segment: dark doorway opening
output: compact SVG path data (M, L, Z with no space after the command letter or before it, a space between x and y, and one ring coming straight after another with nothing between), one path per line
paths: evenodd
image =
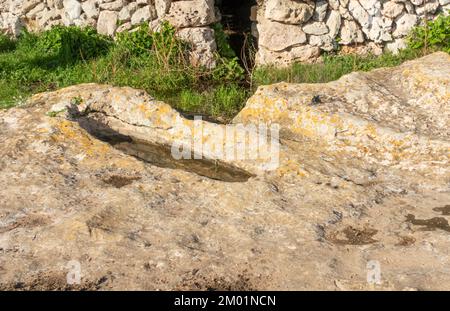
M222 20L221 22L224 28L225 32L229 37L230 45L242 63L243 59L248 59L249 46L253 44L253 39L251 35L251 30L252 22L250 18L251 14L251 7L256 5L256 0L216 0L216 4L222 15Z

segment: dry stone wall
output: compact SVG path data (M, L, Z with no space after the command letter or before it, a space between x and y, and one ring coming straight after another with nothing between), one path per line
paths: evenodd
M252 12L252 18L255 23L254 35L258 37L259 47L257 58L259 64L275 64L282 65L297 61L315 61L323 51L331 51L342 47L344 52L349 51L360 53L370 52L378 55L385 49L395 52L405 47L405 37L414 26L426 19L431 19L442 13L447 14L450 9L450 0L330 0L308 1L286 0L258 0L258 4Z
M317 1L281 0L257 0L249 16L253 23L253 34L258 40L257 64L268 64L285 65L295 61L310 62L318 59L323 51L331 51L339 49L343 52L370 53L379 54L385 49L396 52L405 46L405 38L411 28L426 19L431 19L450 10L450 0L321 0ZM78 0L0 0L0 31L17 35L23 27L36 32L57 25L94 26L100 33L112 36L123 31L132 31L139 23L148 22L154 30L162 20L167 20L178 29L179 36L192 44L194 48L190 60L195 64L214 66L214 53L216 49L213 30L209 26L220 19L220 12L215 6L215 0Z
M217 21L214 4L214 0L189 0L185 1L167 0L139 0L135 1L121 0L0 0L0 30L17 36L23 27L33 31L48 29L55 25L64 25L91 26L97 29L99 33L111 36L123 31L131 31L141 23L148 22L152 29L156 29L162 20L166 20L179 29L178 33L180 37L192 43L193 49L191 56L191 62L209 66L214 66L213 54L216 49L213 30L208 26Z

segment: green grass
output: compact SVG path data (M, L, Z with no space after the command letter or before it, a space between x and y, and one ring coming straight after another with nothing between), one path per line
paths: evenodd
M219 85L212 89L205 91L199 91L188 89L182 90L179 95L168 100L174 106L186 113L193 114L200 114L214 117L218 120L224 122L228 120L238 113L243 107L247 99L250 94L247 88L237 85L232 84L230 85Z
M15 47L15 42L10 38L0 33L0 53L2 52L6 52L14 49Z
M8 108L25 101L27 97L35 93L57 89L75 84L91 82L133 87L143 89L156 98L167 102L177 109L190 114L204 114L222 121L229 121L245 104L246 100L258 86L284 81L288 82L305 83L329 82L353 71L365 71L381 67L394 66L436 50L449 51L448 28L448 20L439 20L438 24L430 24L414 30L411 36L410 47L396 55L387 53L380 56L330 55L323 57L323 62L315 64L294 64L287 68L276 68L269 66L259 67L246 77L242 68L226 44L227 38L220 27L215 27L220 48L217 57L218 68L209 70L188 65L185 51L190 47L174 38L174 29L166 24L159 33L152 33L143 25L139 31L121 34L116 41L100 35L90 28L82 29L74 27L58 27L38 35L23 33L16 42L0 34L0 108ZM431 38L429 33L439 35L439 40ZM429 27L433 32L426 32Z
M401 51L397 56L390 53L385 53L380 56L376 56L370 55L366 56L350 55L343 55L323 56L323 63L311 64L296 63L286 68L276 68L272 66L266 66L258 68L253 72L253 82L255 86L269 84L283 81L293 83L323 83L339 79L343 75L356 71L368 71L376 68L397 66L405 61L417 58L428 53L424 49L418 50L406 49Z
M82 30L72 27L68 30L62 27L39 35L26 33L15 42L0 51L0 108L7 108L13 106L32 94L86 82L106 83L118 86L129 86L145 90L154 97L167 102L176 108L188 113L202 113L224 121L229 120L241 107L248 95L248 90L243 86L242 71L233 72L236 60L217 57L222 65L213 70L190 66L184 56L186 47L182 43L175 40L170 27L166 29L167 33L150 35L145 28L138 34L134 33L120 37L117 43L97 35L90 30ZM89 41L84 52L77 43L77 50L72 43L75 39ZM88 50L92 54L86 56Z

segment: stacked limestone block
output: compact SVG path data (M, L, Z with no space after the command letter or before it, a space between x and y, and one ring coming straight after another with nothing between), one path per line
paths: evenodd
M309 62L317 60L322 51L330 51L335 50L340 46L344 46L344 50L351 48L358 53L370 52L378 55L385 49L396 52L405 46L405 38L411 29L425 19L431 19L450 10L450 0L330 0L308 1L286 0L258 0L258 4L254 9L252 17L256 24L254 35L258 37L259 49L256 60L260 64L268 64L285 65L295 61Z
M178 33L180 37L192 43L193 49L190 60L195 64L201 64L209 67L214 66L214 59L213 55L216 49L213 30L208 26L217 21L214 5L214 0L185 0L181 1L171 0L44 0L0 0L0 31L17 36L23 26L32 31L39 31L50 28L55 25L64 25L91 26L96 28L99 33L111 36L123 31L131 31L142 23L149 23L152 29L156 30L161 21L166 20L178 29Z

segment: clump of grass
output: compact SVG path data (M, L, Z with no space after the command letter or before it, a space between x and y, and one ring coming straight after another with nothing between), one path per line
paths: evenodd
M180 96L178 102L178 108L184 111L189 113L194 112L200 112L205 106L206 97L205 97L202 93L187 89L181 91Z
M229 85L222 85L210 90L201 92L199 91L187 89L182 91L179 97L173 105L177 108L185 112L193 114L198 113L214 117L219 121L225 122L231 119L242 109L249 95L248 90L238 85L231 84Z
M2 52L6 52L14 49L15 47L15 42L9 37L1 33L0 34L0 53Z
M53 58L60 64L64 64L76 62L80 60L88 60L106 54L113 43L109 37L98 34L95 29L91 27L81 28L73 26L66 27L60 26L56 26L52 28L52 30L43 32L40 36L37 37L35 48L40 52Z
M231 117L238 113L240 109L242 109L249 94L247 91L242 90L242 88L235 85L232 84L228 85L221 85L214 90L213 97L213 101L210 106L210 111L211 115L220 115L222 111L227 111L228 115L226 116Z
M368 71L376 68L397 66L407 60L410 60L422 56L426 54L422 49L409 49L402 50L396 55L387 52L379 56L371 55L323 55L323 63L309 64L296 63L286 68L276 68L272 66L263 66L256 69L253 73L253 81L254 86L270 84L284 81L291 83L324 83L336 80L346 74L356 71Z

